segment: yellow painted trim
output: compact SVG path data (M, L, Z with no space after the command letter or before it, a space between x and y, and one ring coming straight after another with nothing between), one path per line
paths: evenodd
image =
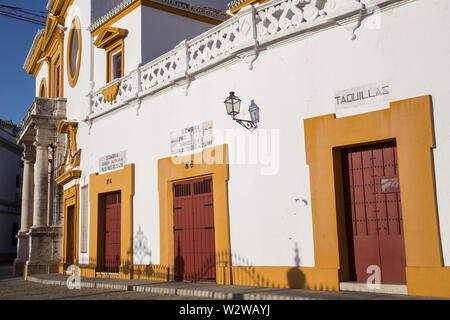
M64 39L62 32L54 35L49 46L43 55L48 57L49 87L49 98L56 98L56 69L57 65L60 65L60 97L64 97L64 67L63 69L64 61L63 47Z
M96 36L100 33L102 28L110 26L141 6L145 6L175 14L206 23L217 25L223 22L223 21L197 14L189 12L176 8L157 3L150 0L138 0L117 14L113 16L95 29L91 32L92 36Z
M41 80L40 86L39 89L39 96L45 98L48 96L47 82L44 76ZM44 91L44 95L42 95L42 90Z
M54 15L58 16L62 16L65 18L67 15L69 10L68 10L73 3L74 0L55 0L50 12Z
M102 91L102 93L106 101L108 101L111 105L113 102L116 98L119 90L120 84L120 82L117 82L106 88Z
M52 8L51 13L47 15L46 24L44 34L40 38L37 45L32 53L31 58L27 66L24 67L28 74L32 74L36 77L43 63L37 64L37 61L46 56L49 49L50 45L54 40L55 36L64 38L64 32L58 28L57 28L56 24L58 23L65 26L65 20L68 14L69 9L72 5L74 0L56 0Z
M63 185L75 179L78 179L81 175L81 170L73 170L80 165L81 157L81 149L78 149L77 144L77 138L78 122L70 122L61 120L58 125L57 131L58 133L67 135L66 141L67 141L65 157L64 158L64 163L60 166L58 170L60 175L56 180L57 183Z
M82 171L80 170L71 170L69 171L64 173L58 177L55 181L58 185L64 185L72 181L80 178L81 176Z
M96 272L103 272L103 264L102 255L104 251L101 232L103 225L99 220L104 210L102 207L102 196L107 193L121 191L121 261L119 273L120 278L132 279L133 243L133 202L135 183L135 169L134 164L128 164L123 169L99 175L98 173L90 174L90 231L89 246L90 264L94 267ZM102 276L96 273L96 277Z
M67 236L68 236L67 232L68 228L74 228L74 241L73 245L75 253L75 259L74 264L78 264L78 236L79 230L78 226L79 220L79 185L76 185L64 191L64 218L63 241L63 256L62 263L60 267L60 271L64 271L70 264L67 259L67 248L68 242ZM74 206L74 215L75 225L73 226L69 225L68 216L68 209L70 206Z
M44 62L37 64L37 61L40 60L43 55L41 49L44 37L45 36L41 35L36 46L31 54L31 57L29 62L28 65L24 66L26 71L29 74L33 74L36 78L38 71Z
M55 16L49 14L47 17L46 25L45 30L43 36L43 41L41 47L41 51L46 53L56 38L60 37L64 38L64 32L56 26L59 24L63 26L65 22L63 17Z
M337 119L334 114L327 115L304 120L307 163L310 169L312 215L314 239L315 267L339 270L339 281L348 281L346 240L344 210L342 198L343 188L340 175L340 148L351 146L395 140L397 144L399 166L406 259L406 267L431 268L442 268L443 262L436 204L433 161L431 149L435 147L433 133L432 109L430 95L393 102L388 109ZM411 276L407 280L408 290L413 284L415 294L428 294L424 285L410 283Z
M119 39L117 43L113 43L113 44L106 48L107 66L106 70L107 74L106 75L107 83L111 82L112 80L112 59L113 55L119 51L123 52L122 53L121 58L121 77L125 76L124 75L124 68L125 58L124 43L123 38Z
M69 30L69 35L67 49L67 72L69 85L73 88L76 84L78 80L79 75L81 66L82 40L81 24L79 18L75 17L72 22L72 24ZM77 32L78 38L78 48L76 68L74 76L72 76L73 72L71 64L72 58L72 54L73 36L74 32Z
M160 265L170 269L170 280L174 280L174 247L173 224L173 197L172 186L174 182L182 180L204 176L212 176L213 180L213 192L215 236L216 266L216 282L220 284L229 284L231 278L230 274L231 258L230 231L228 204L228 182L229 176L227 158L227 145L218 146L206 149L202 152L182 157L170 157L158 160L158 181L160 216ZM193 167L186 168L185 162L194 162ZM210 159L216 159L212 162Z
M270 0L248 0L243 2L238 5L231 8L230 9L230 13L235 14L239 11L244 7L251 4L261 4L266 2Z
M101 28L100 32L97 38L94 43L95 46L106 51L106 83L112 82L112 61L111 61L113 54L121 50L122 51L121 64L121 78L124 74L125 55L124 46L124 39L127 35L128 31L124 29L116 28L106 26ZM116 94L115 89L119 89L113 86L106 89L105 92L107 95L106 97L104 93L105 98L109 97L114 96L111 101L115 99Z

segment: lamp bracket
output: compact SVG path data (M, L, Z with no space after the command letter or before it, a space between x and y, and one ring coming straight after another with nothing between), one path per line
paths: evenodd
M245 128L250 131L254 131L257 127L257 124L252 121L245 120L239 119L234 118L235 121Z

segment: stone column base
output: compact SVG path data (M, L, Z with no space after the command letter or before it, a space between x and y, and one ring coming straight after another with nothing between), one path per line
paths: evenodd
M37 274L43 274L58 273L60 263L62 235L61 228L49 227L34 228L32 227L29 233L29 257L25 264L24 273L25 279L28 275Z
M18 258L14 260L13 267L13 276L15 277L19 277L24 276L25 270L26 260L22 260Z
M17 277L19 276L23 276L24 274L24 270L27 259L28 261L29 255L29 236L28 232L20 232L17 236L18 240L17 245L17 257L14 261L13 266L13 275Z
M28 260L25 265L24 272L24 277L26 280L28 276L35 274L45 274L58 273L59 269L59 264L47 263L49 264L37 263L32 263Z
M49 264L52 259L52 234L51 229L47 227L35 228L31 227L29 234L29 246L30 252L28 261L30 264L43 265Z

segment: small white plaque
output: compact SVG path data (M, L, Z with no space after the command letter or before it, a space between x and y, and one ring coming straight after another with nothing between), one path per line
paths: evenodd
M102 173L123 168L126 163L126 151L116 153L112 154L99 158L99 172Z
M213 131L213 121L208 121L185 128L172 131L170 134L171 150L171 154L181 154L198 150L202 150L202 149L213 145L214 140Z

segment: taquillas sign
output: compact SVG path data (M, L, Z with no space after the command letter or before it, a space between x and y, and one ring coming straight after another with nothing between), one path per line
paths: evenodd
M364 104L369 104L375 102L387 100L391 94L391 86L389 82L385 81L380 83L372 84L354 88L341 91L335 93L335 104L336 110L345 109L343 108L353 107Z

